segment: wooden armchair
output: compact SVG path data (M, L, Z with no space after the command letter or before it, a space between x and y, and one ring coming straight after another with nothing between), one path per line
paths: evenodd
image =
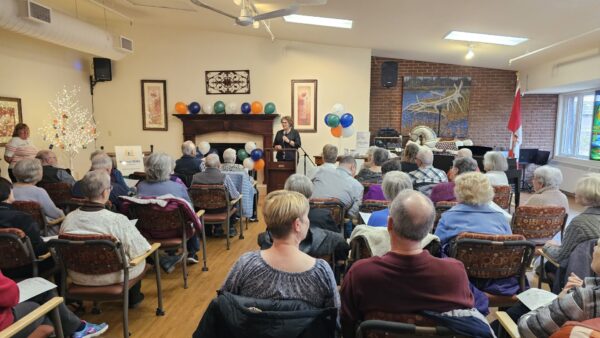
M378 312L374 312L365 314L365 321L361 322L356 331L356 338L360 338L367 337L371 338L396 337L413 337L417 336L438 337L463 337L455 333L446 327L440 326L434 321L428 318L418 314L397 314Z
M50 183L38 184L39 187L43 188L47 192L51 199L57 207L62 209L67 214L71 208L72 210L73 204L71 191L71 187L68 183L62 182L56 183Z
M440 219L442 214L446 211L450 209L458 204L458 202L454 201L441 201L435 203L435 207L436 215L432 229L432 233L434 233L436 229L438 223Z
M153 243L151 249L142 255L127 261L125 253L121 243L116 240L112 235L86 235L61 234L58 239L49 240L49 245L58 256L61 267L61 294L68 299L94 301L94 304L104 301L123 300L123 337L128 338L130 334L128 326L129 296L129 289L145 276L145 271L131 281L129 278L129 268L136 266L145 261L147 257L153 254L155 263L158 264L159 260L158 253L159 243ZM123 282L104 286L89 286L67 283L67 275L69 271L90 275L99 275L117 272L123 272ZM156 316L164 316L162 297L160 270L156 265L155 270L158 299L158 306L156 310Z
M510 212L512 197L512 190L510 184L505 186L493 186L494 191L494 195L493 202L502 208Z
M38 257L35 254L30 240L21 229L13 228L0 228L0 270L32 266L32 276L35 277L39 276L39 264L44 261L52 258L50 252ZM51 276L57 269L53 269L44 272L44 276Z
M63 301L63 297L54 297L24 317L9 326L0 332L0 338L9 338L14 336L40 318L49 313L51 317L54 327L54 334L59 338L64 338L58 307ZM53 332L45 332L45 328L38 328L33 333L43 336L43 335L50 336Z
M512 230L513 234L521 234L528 240L533 242L537 246L543 246L547 241L552 239L558 232L561 232L561 239L568 217L565 208L557 206L520 206L516 208L515 213L512 219Z
M359 208L360 213L361 212L365 212L370 213L388 208L390 201L370 200L364 200Z
M311 209L315 208L319 208L326 209L330 210L332 217L336 224L339 224L340 232L343 236L344 232L345 215L346 211L344 204L339 200L335 198L311 198L309 201Z
M60 225L65 217L63 217L48 222L39 203L32 201L13 201L12 205L14 209L30 214L36 223L40 226L40 230L43 236L48 236L50 226L51 227Z

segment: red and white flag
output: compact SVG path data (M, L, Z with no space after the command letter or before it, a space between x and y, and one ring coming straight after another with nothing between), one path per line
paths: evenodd
M519 158L520 146L522 143L522 134L521 111L521 96L520 89L518 86L517 89L514 100L510 117L507 128L511 133L510 145L508 155L509 158Z

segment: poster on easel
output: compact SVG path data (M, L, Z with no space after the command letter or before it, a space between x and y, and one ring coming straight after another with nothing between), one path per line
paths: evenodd
M135 172L144 172L143 155L141 146L115 146L115 152L117 165L117 169L121 171L124 176L127 176Z
M593 113L593 118L592 133L590 145L590 159L593 160L600 161L600 90L595 92L594 106Z

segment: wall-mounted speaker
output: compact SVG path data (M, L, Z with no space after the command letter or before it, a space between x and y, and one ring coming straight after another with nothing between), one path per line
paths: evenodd
M398 70L398 63L394 61L384 61L381 66L381 85L387 88L396 86L397 82Z
M95 82L108 81L112 81L111 60L106 58L93 58L94 78Z

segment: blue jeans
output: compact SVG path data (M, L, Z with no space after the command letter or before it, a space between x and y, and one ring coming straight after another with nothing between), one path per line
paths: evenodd
M192 255L197 253L200 249L200 242L198 237L195 233L191 238L188 239L186 244L188 253Z

